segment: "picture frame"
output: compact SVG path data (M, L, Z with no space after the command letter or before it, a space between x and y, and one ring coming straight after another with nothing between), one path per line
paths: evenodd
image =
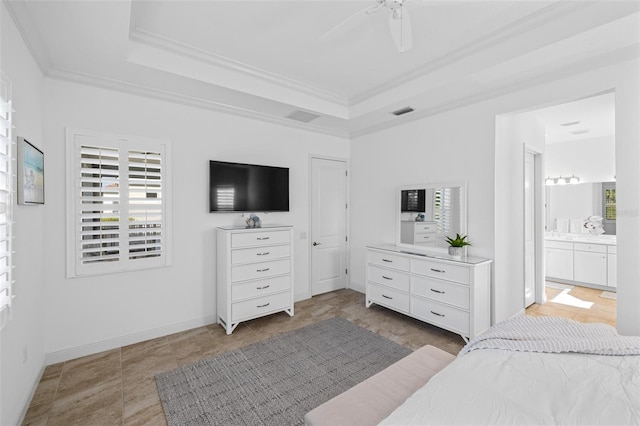
M17 202L21 205L40 205L44 204L44 153L29 141L22 137L17 137Z

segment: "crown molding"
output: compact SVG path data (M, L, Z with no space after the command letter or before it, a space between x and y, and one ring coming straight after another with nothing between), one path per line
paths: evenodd
M461 47L420 66L400 77L379 85L350 98L348 104L353 105L363 102L383 93L422 77L459 61L471 55L475 55L483 51L498 45L521 33L537 27L543 24L547 24L565 16L571 10L575 8L574 2L567 2L559 1L500 28Z
M46 75L52 68L51 61L44 47L41 37L31 19L27 9L27 5L25 1L14 1L2 0L3 4L5 5L25 44L31 55L38 66L42 74Z
M300 92L323 100L342 105L347 106L348 102L346 98L335 93L317 88L309 84L292 79L276 73L272 72L228 58L167 38L155 33L138 28L130 30L129 40L164 50L215 66L235 72L252 78L256 78L275 85Z
M637 61L640 57L640 47L637 43L617 50L583 60L553 71L530 77L523 78L467 96L457 98L425 109L421 109L411 114L399 117L395 120L385 122L355 130L349 132L349 138L352 139L392 128L457 109L531 88L551 82L571 77L598 69L605 68L612 65L632 61Z
M212 110L217 112L229 114L308 131L344 138L348 138L348 132L301 122L246 109L205 99L182 95L177 93L105 77L58 68L52 68L46 77L94 86L170 102Z

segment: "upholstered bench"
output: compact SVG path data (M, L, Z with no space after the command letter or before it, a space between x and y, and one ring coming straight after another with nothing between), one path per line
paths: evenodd
M304 418L306 426L370 425L376 425L390 414L433 376L455 359L455 356L432 346L426 345L380 372L307 413Z

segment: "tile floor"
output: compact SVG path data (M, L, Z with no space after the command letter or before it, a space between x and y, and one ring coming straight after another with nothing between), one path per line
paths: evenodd
M240 324L231 336L226 336L222 327L215 324L178 333L53 365L47 367L25 417L23 425L166 425L154 378L158 373L191 363L202 358L238 348L272 336L336 316L340 316L413 350L430 343L455 355L463 347L464 341L457 335L375 305L371 309L364 308L364 295L351 290L342 290L315 297L295 304L294 318L282 313Z
M154 379L158 373L191 363L202 358L238 348L283 332L289 331L336 316L340 316L413 350L430 343L455 355L464 346L463 340L457 335L375 305L371 309L364 308L364 295L351 290L341 290L296 303L294 317L281 313L240 324L231 336L226 336L221 326L215 324L186 331L72 360L47 367L29 407L23 425L166 425ZM601 291L576 287L567 294L578 299L595 302L591 309L579 308L550 301L563 291L547 288L548 303L542 306L534 305L527 309L527 315L558 315L586 322L599 321L615 325L615 300L598 297Z

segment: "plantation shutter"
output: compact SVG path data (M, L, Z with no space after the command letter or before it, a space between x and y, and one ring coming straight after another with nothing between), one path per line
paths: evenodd
M167 200L166 145L160 141L146 139L94 134L90 132L68 131L69 150L73 153L70 159L75 165L76 179L70 178L73 183L75 196L68 203L72 205L75 212L69 222L76 234L69 243L68 255L73 261L68 260L68 276L96 274L132 270L167 265Z
M137 259L158 257L162 255L163 210L162 195L162 158L160 152L129 151L128 157L129 209L129 259Z
M452 226L452 192L451 188L437 188L434 193L434 219L438 225L437 233L441 235L447 235L451 232Z
M13 127L12 120L13 112L11 94L11 84L5 76L1 74L0 79L0 330L10 321L13 296L12 289L12 270L13 266L12 257L12 222L13 200L13 163L12 159L13 147L12 131Z

